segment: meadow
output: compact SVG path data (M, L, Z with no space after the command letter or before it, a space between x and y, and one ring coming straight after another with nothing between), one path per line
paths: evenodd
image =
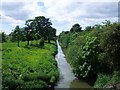
M26 46L26 42L20 42L20 47L17 47L16 43L14 42L6 42L2 43L2 67L3 73L2 80L3 78L2 86L3 90L10 89L12 90L17 89L22 89L20 88L26 89L35 88L46 88L53 87L58 79L59 74L58 73L57 63L54 57L57 52L57 47L56 42L52 41L50 42L52 43L45 43L44 47L42 48L37 47L34 45Z

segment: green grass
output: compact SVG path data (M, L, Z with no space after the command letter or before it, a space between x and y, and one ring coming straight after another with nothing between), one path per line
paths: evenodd
M6 42L8 43L3 43L2 53L2 57L3 79L3 86L4 90L6 88L12 89L21 88L45 88L49 86L47 85L54 85L56 82L58 78L58 74L57 63L55 60L54 56L53 56L57 51L56 43L54 42L50 43L52 44L45 43L45 44L44 48L40 48L33 46L25 46L26 44L26 42L24 42L20 43L20 47L17 47L16 43ZM55 79L52 78L55 77ZM12 85L10 84L13 83Z

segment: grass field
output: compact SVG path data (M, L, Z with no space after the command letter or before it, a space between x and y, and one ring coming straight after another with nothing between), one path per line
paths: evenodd
M50 44L46 43L45 44L44 48L40 48L33 46L25 46L26 44L26 42L24 42L20 43L20 47L17 47L16 43L7 42L2 44L2 57L3 81L3 89L7 89L32 88L46 88L49 86L54 86L58 78L58 74L57 63L55 60L54 56L57 52L57 47L55 42L51 42Z

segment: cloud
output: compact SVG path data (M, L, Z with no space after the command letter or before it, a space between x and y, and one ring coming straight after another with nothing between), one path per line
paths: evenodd
M117 10L118 6L117 2L103 2L105 3L101 2L73 2L75 1L67 3L62 4L61 2L54 3L54 5L53 7L51 3L47 3L46 6L48 8L47 11L47 15L50 16L53 21L56 21L57 25L54 26L57 26L58 32L58 33L63 30L70 30L71 26L75 23L79 23L84 27L88 25L93 25L99 22L99 23L107 19L107 20L116 21L117 21ZM45 1L44 3L46 3Z
M21 20L17 20L11 17L7 16L3 16L1 20L2 20L2 24L6 24L9 25L9 24L13 25L16 24L14 25L21 24L24 22Z
M99 23L107 19L113 21L117 21L118 11L118 0L110 0L102 1L104 0L97 1L99 0L90 0L92 1L86 0L65 0L58 0L60 1L52 0L15 0L5 0L3 1L2 2L2 9L1 13L3 17L2 18L3 24L3 29L7 29L4 27L7 26L8 28L8 24L11 28L10 29L15 27L16 24L20 24L22 26L26 20L33 18L37 16L44 16L48 18L52 21L53 25L57 30L57 34L64 30L70 30L73 24L77 23L81 24L82 27L84 27L88 25L93 25L97 23ZM9 28L8 29L10 32Z
M118 11L118 3L114 2L110 2L109 3L107 2L106 2L102 3L104 2L98 3L99 2L95 2L93 3L88 5L89 8L87 8L87 12L90 12L88 14L89 16L88 17L92 18L101 17L99 18L112 17L117 17L118 13L117 15ZM93 6L94 6L94 7L93 8ZM92 8L92 9L91 10L91 8ZM92 14L92 15L91 16L91 14Z

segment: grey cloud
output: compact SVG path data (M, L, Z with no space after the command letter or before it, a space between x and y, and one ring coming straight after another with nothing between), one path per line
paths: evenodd
M64 10L61 11L64 11L60 13L62 14L66 13L70 14L75 11L77 11L79 14L79 10L81 13L81 9L83 12L83 10L87 13L83 13L79 15L78 13L78 16L76 14L75 18L80 18L78 17L82 18L103 18L112 17L110 18L115 17L119 16L118 15L118 3L116 2L74 2L69 5L67 6L66 7Z
M2 5L2 9L6 11L13 10L21 9L25 4L22 2L3 2Z
M71 7L68 7L68 12L75 12L73 11L77 10L79 14L79 10L81 13L81 10L83 10L87 13L83 13L77 16L76 14L75 18L90 18L94 19L99 18L111 18L119 16L118 15L118 3L116 2L74 2L76 3L72 3Z
M37 4L41 9L42 12L46 13L47 9L44 5L44 2L37 2Z
M53 25L61 27L66 26L69 22L65 20L64 21L60 21L58 22L57 20L53 20L55 21L52 21Z
M41 2L36 3L39 5L37 6L44 6L44 4L45 3Z
M29 12L26 10L22 8L26 5L22 2L15 2L9 3L11 2L7 3L2 3L2 10L6 16L8 16L18 20L24 20L29 16Z
M4 14L7 16L9 16L17 20L26 20L28 18L29 14L29 12L25 10L20 9L16 11L9 11L6 13Z
M86 5L88 14L86 15L85 16L89 18L100 18L113 17L117 17L118 13L117 15L118 11L118 5L117 7L118 3L116 2L103 2L105 3L99 2L96 2L92 3L87 6Z

